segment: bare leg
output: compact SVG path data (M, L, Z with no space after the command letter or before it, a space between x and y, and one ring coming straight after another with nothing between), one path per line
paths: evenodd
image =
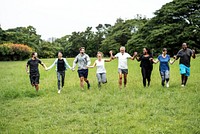
M39 85L37 84L35 84L35 88L38 93L39 87Z
M84 78L84 80L87 84L89 90L90 88L90 84L88 79L86 78Z
M83 90L84 86L84 77L80 77L80 86Z
M122 73L119 73L119 87L121 90L122 86Z
M127 74L124 74L124 87L126 87L127 81Z

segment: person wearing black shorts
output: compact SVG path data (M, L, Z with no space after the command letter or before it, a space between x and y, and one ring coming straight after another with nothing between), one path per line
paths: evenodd
M73 63L73 64L72 70L74 71L77 63L78 65L78 73L80 80L80 86L83 90L84 86L84 80L87 84L88 89L90 89L90 84L88 78L87 80L88 74L88 67L91 63L90 58L85 52L85 48L83 47L82 46L79 50L80 52L76 57Z
M37 53L35 52L32 53L32 58L28 60L26 67L26 72L29 74L31 85L35 87L36 91L40 90L39 89L39 81L40 75L38 67L38 64L41 64L45 69L46 70L47 68L45 64L39 59L37 57ZM29 67L29 72L28 70Z

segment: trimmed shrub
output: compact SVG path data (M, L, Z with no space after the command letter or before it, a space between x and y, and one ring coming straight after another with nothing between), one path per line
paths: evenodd
M22 44L1 44L0 47L0 61L12 61L23 60L29 58L30 55L32 51L32 47L31 49L29 46Z

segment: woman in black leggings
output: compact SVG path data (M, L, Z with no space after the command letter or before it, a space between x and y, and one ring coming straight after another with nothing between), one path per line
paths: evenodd
M140 57L136 57L137 60L137 61L141 61L140 65L143 79L143 86L146 87L146 79L148 83L148 86L150 86L151 77L151 73L153 69L153 63L152 61L153 59L149 49L145 48L143 48L143 53ZM137 55L137 51L135 54L135 56Z

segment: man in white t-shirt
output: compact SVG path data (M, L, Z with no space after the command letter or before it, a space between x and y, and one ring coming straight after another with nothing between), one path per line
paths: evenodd
M118 65L119 81L119 87L121 90L122 84L122 77L124 74L124 87L126 87L127 81L128 70L127 59L135 60L134 59L134 57L130 56L131 55L125 52L125 47L123 46L120 47L120 51L121 52L117 53L114 57L111 50L110 52L112 59L118 58Z

